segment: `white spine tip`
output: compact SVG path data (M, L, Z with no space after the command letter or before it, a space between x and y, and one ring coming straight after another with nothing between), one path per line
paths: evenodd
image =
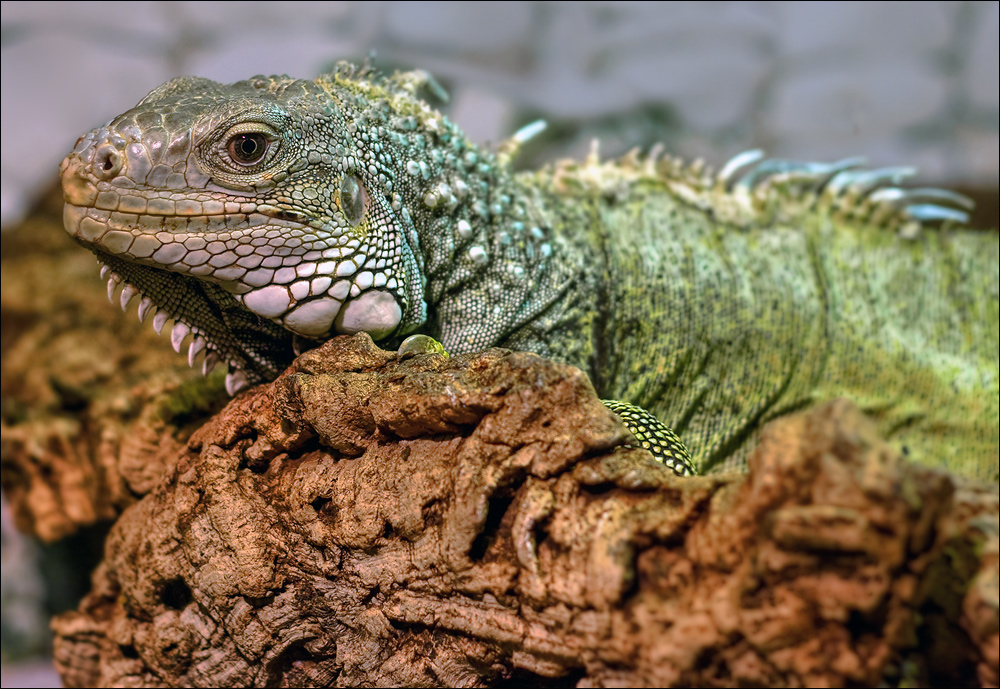
M514 135L513 138L517 143L521 144L533 138L542 132L547 128L547 122L542 118L520 128Z
M761 149L752 149L738 154L730 159L723 167L717 175L718 180L723 183L728 183L735 173L742 168L762 160L765 154Z

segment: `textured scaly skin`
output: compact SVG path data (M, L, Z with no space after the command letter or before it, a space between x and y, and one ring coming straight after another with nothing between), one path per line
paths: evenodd
M343 63L336 72L313 81L263 76L228 86L193 77L173 80L152 92L135 108L82 138L63 164L66 229L110 268L109 295L123 282L122 305L139 295L141 318L157 311L154 326L172 318L175 347L193 332L189 356L229 364L231 388L274 377L302 350L338 333L365 331L389 347L415 331L432 335L452 354L499 346L532 351L586 369L600 394L644 407L680 434L701 472L741 466L762 422L838 395L850 397L875 418L884 434L909 456L980 478L997 480L998 437L998 246L993 234L923 229L912 219L958 216L945 207L918 203L951 200L935 190L876 189L901 175L844 171L852 167L761 163L740 177L735 163L717 176L655 155L600 164L595 154L582 163L563 162L535 173L512 174L507 164L521 142L517 135L495 154L472 145L453 124L414 95L428 77L418 72L387 77Z

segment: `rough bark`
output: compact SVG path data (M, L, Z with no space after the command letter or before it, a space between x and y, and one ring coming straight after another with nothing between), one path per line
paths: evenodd
M642 685L997 683L997 489L910 464L895 454L854 407L839 401L769 426L745 476L678 479L640 450L621 447L627 438L579 371L529 355L493 350L480 355L397 357L360 336L336 339L305 355L278 380L243 393L161 462L163 476L146 496L125 509L112 531L91 592L78 610L55 619L57 665L67 686L490 685L512 680L527 684Z
M205 379L172 350L168 340L137 320L134 302L126 314L109 304L95 257L74 244L62 228L62 193L57 184L36 213L21 226L2 232L0 311L2 322L0 394L2 398L2 443L0 449L3 488L18 528L51 543L93 524L113 519L158 483L165 458L171 458L198 426L227 401L220 375Z

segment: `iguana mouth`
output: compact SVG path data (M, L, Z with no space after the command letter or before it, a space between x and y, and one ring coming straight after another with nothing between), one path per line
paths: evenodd
M180 354L186 340L192 336L187 348L188 362L193 368L201 358L202 372L206 375L220 364L227 364L226 389L232 395L249 385L275 377L291 363L297 353L315 346L315 342L296 335L270 320L258 316L244 308L231 294L216 284L183 274L126 261L78 239L79 243L93 252L102 265L101 274L107 281L109 299L114 304L119 286L121 291L117 299L124 311L134 299L139 298L138 317L141 323L152 316L153 329L160 335L169 320L173 322L170 332L171 345Z
M63 162L64 223L69 233L103 262L111 301L120 285L122 309L138 296L141 321L155 313L153 324L158 333L172 319L171 342L179 354L189 335L188 358L192 365L204 353L203 370L207 372L220 363L228 363L227 389L232 393L252 383L275 378L301 351L311 348L335 331L348 333L363 330L384 336L396 328L401 314L396 295L400 283L382 268L381 259L369 259L370 248L364 237L350 232L333 233L294 209L211 190L179 189L171 193L144 187L121 175L108 179L101 178L122 172L124 156L106 151L88 166L76 152Z
M175 350L182 353L186 340L189 363L193 366L201 359L204 374L224 363L230 368L225 383L230 395L251 384L274 378L291 363L296 354L317 344L310 334L297 333L274 319L275 314L255 312L245 302L274 282L284 285L298 279L299 284L289 286L288 293L307 304L325 279L313 275L323 261L346 261L352 275L357 269L351 258L363 246L351 238L337 246L311 251L300 246L302 238L315 232L300 214L259 202L194 190L176 194L147 194L143 188L120 188L94 174L73 154L63 162L64 224L76 241L94 253L103 265L102 276L108 280L108 297L114 303L119 287L122 310L138 297L140 322L152 316L154 328L159 334L171 320L170 339ZM314 301L329 302L319 293ZM344 297L351 295L347 285Z

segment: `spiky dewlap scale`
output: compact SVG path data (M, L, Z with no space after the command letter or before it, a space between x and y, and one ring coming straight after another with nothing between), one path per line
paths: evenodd
M638 441L638 446L649 451L656 460L672 470L679 476L692 476L696 474L690 455L686 447L677 435L650 413L640 407L617 400L602 400L603 404L620 418L623 424Z

